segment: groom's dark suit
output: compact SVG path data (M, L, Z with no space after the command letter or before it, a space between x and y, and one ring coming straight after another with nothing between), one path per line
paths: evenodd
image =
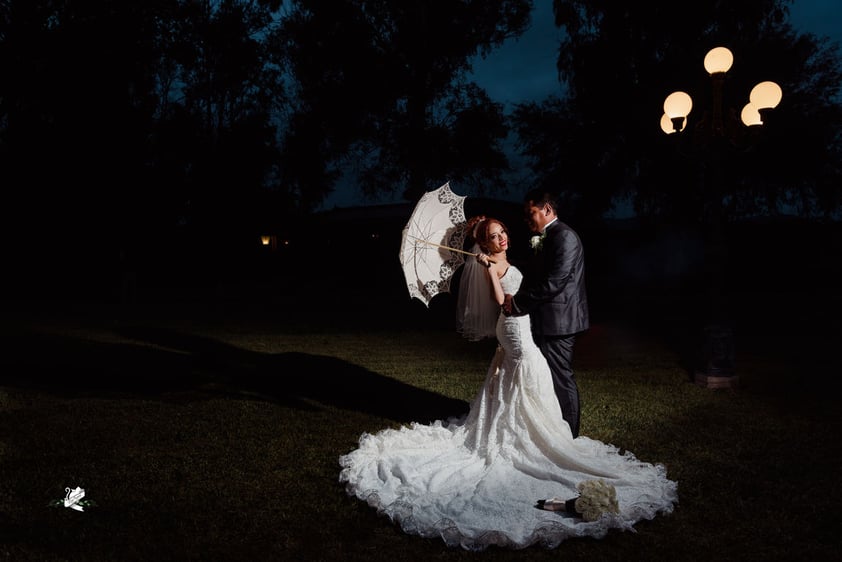
M539 247L535 247L519 290L512 298L512 315L529 314L534 338L549 364L556 392L564 418L569 424L574 437L578 436L580 421L580 404L579 395L572 368L573 350L576 335L589 328L589 318L585 282L583 247L577 233L566 224L558 220L547 226Z

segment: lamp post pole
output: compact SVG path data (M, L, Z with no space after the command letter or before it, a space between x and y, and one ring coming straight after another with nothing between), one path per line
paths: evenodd
M725 77L733 62L732 52L724 47L717 47L708 51L703 64L710 75L712 83L712 103L710 112L692 127L694 146L699 152L703 165L700 171L703 189L701 217L706 227L705 251L704 255L707 286L707 321L704 330L700 352L695 365L695 383L708 388L730 388L738 383L735 362L734 337L726 301L727 225L723 200L726 194L723 183L730 180L723 162L736 143L739 125L729 111L726 118L723 95ZM749 102L741 112L742 123L749 128L764 124L761 115L778 104L781 98L781 89L773 82L762 82L752 89ZM667 134L679 134L685 131L692 106L692 99L687 93L679 91L669 95L664 102L664 114L661 118L661 128Z

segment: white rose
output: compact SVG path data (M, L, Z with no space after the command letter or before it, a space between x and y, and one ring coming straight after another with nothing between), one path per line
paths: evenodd
M585 521L594 521L600 517L604 513L619 513L619 505L616 496L616 490L612 485L602 480L588 480L578 484L577 488L580 494L575 503L576 510L582 514Z

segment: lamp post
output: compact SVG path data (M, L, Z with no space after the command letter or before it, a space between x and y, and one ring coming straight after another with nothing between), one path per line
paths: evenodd
M694 146L698 153L703 187L702 219L706 227L705 262L708 287L708 320L704 330L702 346L695 365L695 383L708 388L730 388L738 383L735 366L733 331L725 302L726 244L726 221L723 199L727 193L722 184L730 179L724 170L723 161L727 152L734 149L743 137L733 111L724 107L723 94L725 78L733 63L733 54L726 47L717 47L710 50L704 58L704 66L711 78L712 97L710 110L692 127ZM758 84L751 90L749 101L739 113L743 126L754 128L764 124L770 110L777 106L782 96L781 88L774 82L766 81ZM666 97L664 104L664 112L660 121L661 129L668 135L677 135L687 130L688 118L693 106L691 95L678 90Z

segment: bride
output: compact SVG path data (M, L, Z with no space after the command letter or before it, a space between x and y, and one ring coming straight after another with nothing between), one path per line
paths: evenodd
M425 537L440 537L448 545L479 551L491 546L518 549L536 545L552 549L571 537L604 537L610 529L632 530L636 522L672 512L677 496L677 483L667 478L665 466L644 462L614 446L584 436L574 437L558 406L547 362L531 338L529 316L507 317L499 312L505 293L514 294L523 278L521 272L507 261L508 235L505 225L495 218L475 217L468 222L477 257L464 265L457 304L460 333L472 340L496 336L499 344L482 387L471 403L469 413L458 419L440 420L428 425L416 424L361 435L358 448L340 457L340 479L349 495L358 497L399 525L404 532ZM600 511L584 513L573 500L595 485L613 497Z

